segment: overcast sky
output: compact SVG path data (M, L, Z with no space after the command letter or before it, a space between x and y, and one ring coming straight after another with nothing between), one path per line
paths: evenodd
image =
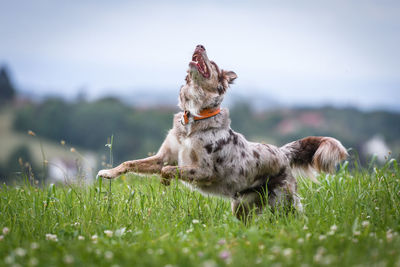
M245 94L263 92L285 104L321 104L332 103L340 105L354 104L364 108L383 107L400 108L400 1L184 1L78 1L57 1L53 0L13 1L0 0L0 64L7 64L18 87L38 93L54 93L71 96L84 88L91 97L114 93L125 94L141 88L156 88L176 94L181 84L195 45L202 44L207 48L209 58L217 62L221 68L235 71L239 78L231 90Z

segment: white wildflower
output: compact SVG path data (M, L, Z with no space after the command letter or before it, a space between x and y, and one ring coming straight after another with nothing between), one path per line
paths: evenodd
M283 256L288 257L292 255L293 251L291 248L287 248L283 250L282 253Z
M78 236L78 240L85 240L85 237L80 235Z
M361 223L364 228L365 226L365 228L369 226L370 225L369 221L365 220L367 221L364 221Z
M353 234L355 236L359 236L361 234L360 231L354 231Z
M65 264L72 264L74 261L74 259L72 255L65 255L64 259L63 259Z
M321 247L319 248L318 248L316 253L313 258L315 262L320 263L322 261L323 257L323 255L325 252L326 251L325 248Z
M333 262L335 257L330 255L325 255L327 256L324 256L321 263L324 265L329 265Z
M109 230L105 230L104 232L107 237L112 237L113 235L113 231Z
M92 241L97 241L98 240L98 236L96 234L91 236Z
M20 257L24 257L26 254L26 250L22 248L16 248L14 252L16 253L14 254Z
M281 250L280 247L276 246L274 246L271 248L271 252L274 254L280 254Z
M3 235L7 235L9 232L10 231L8 227L4 227L2 230Z
M38 249L40 247L39 243L35 242L32 242L30 246L31 249L34 250Z
M320 235L319 238L320 242L321 241L326 239L326 236L324 235Z
M204 261L202 265L204 266L202 267L216 267L218 266L216 262L213 260L207 260L205 261Z
M9 255L4 258L4 262L8 264L12 264L14 261L15 260L13 255Z
M39 262L38 261L36 258L32 258L29 260L29 264L30 266L34 266L38 265Z
M182 247L182 251L185 255L186 254L190 252L189 248L185 247L183 249Z
M198 224L200 221L196 219L193 219L192 222L194 224Z
M126 227L122 227L124 228L117 229L115 232L115 236L120 237L124 235L126 231Z
M391 230L388 230L386 233L386 238L388 242L391 242L393 239L393 234Z
M113 252L109 251L107 251L104 253L104 257L108 260L111 260L112 259L114 255Z
M332 231L336 231L337 230L337 226L335 224L331 226L330 229Z
M304 243L304 239L303 238L299 238L297 241L297 243L302 244Z
M58 241L57 235L53 234L46 234L46 240L48 240L56 242Z
M4 236L2 235L0 235L0 240L1 242L4 238Z
M273 261L275 260L276 256L274 255L268 255L267 258L268 260Z
M322 259L322 255L320 254L315 254L314 257L313 256L315 262L320 263Z

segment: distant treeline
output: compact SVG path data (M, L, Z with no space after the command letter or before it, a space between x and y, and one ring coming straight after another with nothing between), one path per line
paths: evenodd
M61 99L49 99L41 104L29 104L18 110L15 117L14 126L16 130L26 132L28 129L33 131L39 136L44 137L59 142L63 139L68 143L78 147L106 154L107 150L105 146L109 137L114 134L113 152L115 161L119 161L127 159L131 157L145 156L150 152L156 151L172 124L172 116L173 112L170 110L137 110L129 106L125 105L120 101L114 98L106 98L93 102L86 102L82 101L72 102L67 102Z
M247 103L238 104L231 110L232 126L233 127L246 135L254 138L271 140L281 145L299 138L312 135L317 136L331 136L337 138L346 146L360 151L363 144L374 136L380 135L395 152L399 153L400 145L400 113L395 113L384 111L377 111L363 112L355 108L335 108L331 107L313 108L302 108L280 109L258 113L252 113L250 107Z
M109 136L114 135L114 143L113 150L115 163L130 159L148 156L149 152L156 152L171 126L174 109L152 109L144 110L131 107L114 98L106 98L93 102L78 101L74 102L67 102L61 99L49 99L40 104L28 104L18 110L14 122L14 128L19 131L33 130L40 136L57 141L63 140L75 146L106 154L105 144ZM230 111L233 129L244 134L249 140L270 142L279 145L310 135L319 135L330 136L340 139L345 146L359 150L362 144L375 135L382 135L395 154L400 151L400 114L380 111L376 112L361 112L355 109L317 108L310 108L282 109L273 111L253 112L248 103L237 103Z

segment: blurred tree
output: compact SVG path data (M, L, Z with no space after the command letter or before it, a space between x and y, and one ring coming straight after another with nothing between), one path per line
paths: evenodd
M67 102L61 99L49 99L38 105L26 105L18 110L14 122L15 129L24 132L32 130L41 136L57 141L63 140L78 147L100 152L104 155L109 155L105 145L109 136L114 135L113 155L115 163L135 158L144 157L150 152L156 152L172 125L173 109L140 109L129 106L115 98L105 98L91 102L80 101L76 102ZM330 107L316 109L310 108L280 109L263 112L255 112L248 103L242 102L231 108L230 114L233 129L245 135L251 141L265 141L277 145L281 145L311 135L331 136L337 138L347 147L358 148L374 135L379 134L385 138L394 153L400 151L400 117L399 113L381 112L361 112L355 109L338 109ZM315 118L319 119L317 124L313 124ZM290 130L284 132L285 127Z
M7 173L5 169L1 164L0 166L0 182L2 183L6 181L7 177Z
M20 145L11 153L8 159L6 164L1 171L2 172L0 176L1 182L12 182L18 179L29 177L33 174L32 158L29 149L26 145Z
M11 81L9 73L6 67L5 66L1 66L0 69L0 103L8 102L9 101L13 99L16 91Z
M64 140L73 145L83 148L101 152L107 155L107 150L104 146L109 136L114 135L114 150L113 148L115 162L131 159L135 157L144 157L150 152L156 152L162 141L166 135L167 131L172 125L172 114L170 110L138 110L123 104L120 100L113 98L106 98L91 102L81 102L69 103L59 99L49 99L39 105L27 105L19 109L14 120L14 128L25 133L28 130L32 130L41 136L57 141Z
M230 110L231 125L234 130L239 132L245 135L246 136L250 135L252 131L251 127L249 127L249 123L252 124L253 114L250 104L247 102L237 102Z

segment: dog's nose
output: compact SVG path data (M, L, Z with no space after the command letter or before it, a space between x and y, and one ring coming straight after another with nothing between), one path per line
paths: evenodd
M206 50L204 46L200 44L196 46L196 49L200 49L205 51Z

